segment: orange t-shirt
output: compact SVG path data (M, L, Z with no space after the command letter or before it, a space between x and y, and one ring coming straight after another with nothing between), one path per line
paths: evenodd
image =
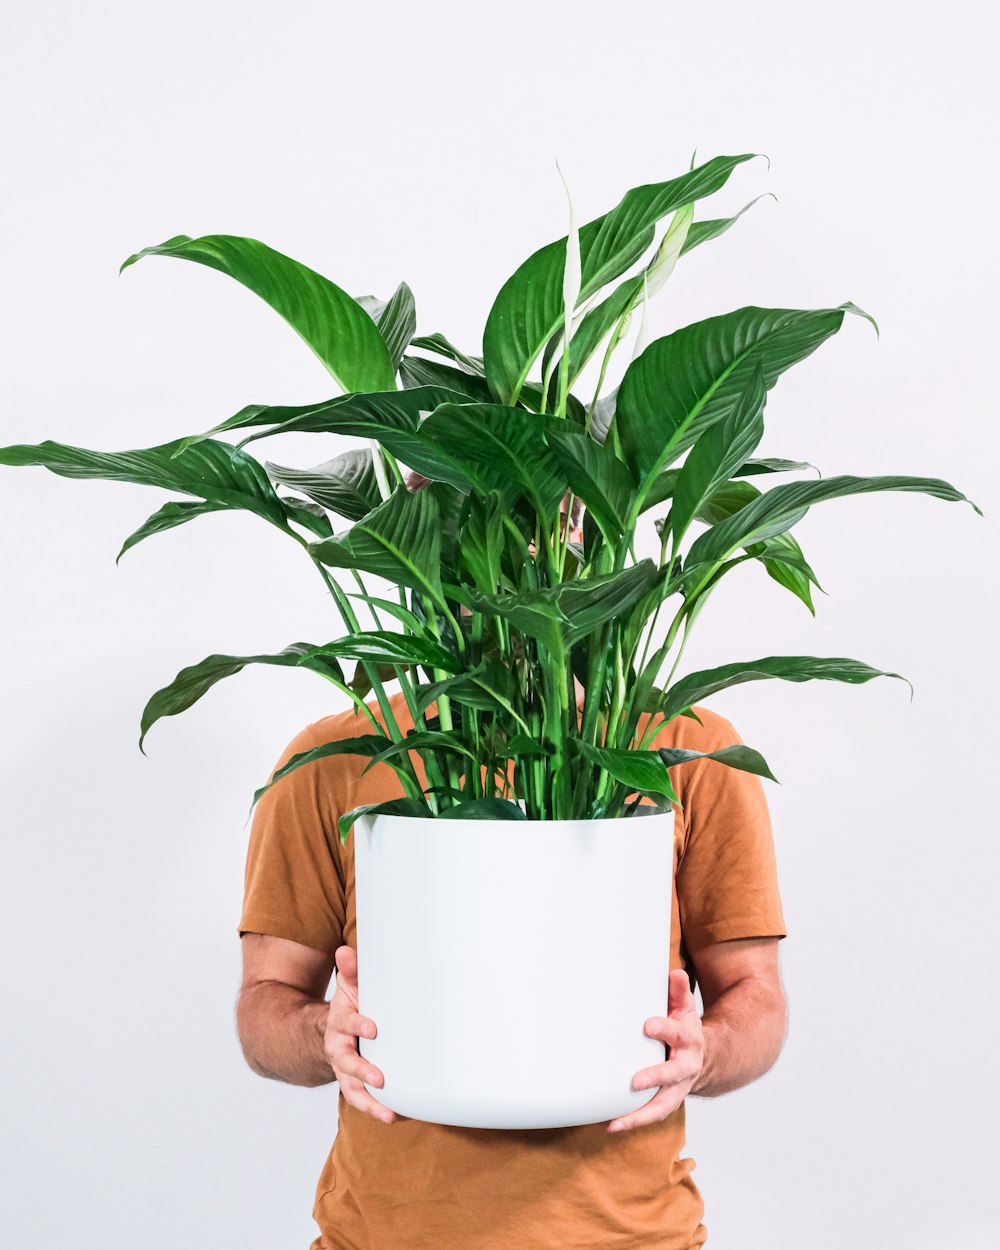
M684 1103L665 1120L612 1136L604 1123L543 1130L497 1130L444 1126L416 1119L384 1124L348 1104L340 1094L338 1131L317 1186L313 1215L321 1231L309 1250L550 1250L557 1246L585 1250L687 1250L705 1244L704 1203L691 1174L696 1161L680 1156L685 1143ZM250 836L240 931L279 936L325 952L356 941L354 831L341 847L337 816L363 803L402 796L402 787L390 766L381 763L361 777L367 759L334 755L298 769L266 792L256 807ZM730 939L785 935L770 820L761 778L714 761L697 760L675 767L670 774L684 809L677 810L670 966L687 968L695 981L687 949ZM695 708L704 725L682 716L661 729L653 744L709 751L742 741L729 720L700 705ZM370 722L352 708L309 725L292 740L277 763L330 740L370 732ZM402 730L413 727L401 693L390 700ZM413 755L418 776L424 781L422 763Z

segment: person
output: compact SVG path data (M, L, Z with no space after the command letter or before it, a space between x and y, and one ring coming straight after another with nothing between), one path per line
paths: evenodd
M714 1097L747 1085L773 1067L787 1035L787 1005L779 971L778 942L786 936L770 818L760 777L714 761L694 760L671 771L677 794L667 1014L634 1024L664 1044L664 1061L634 1075L633 1086L651 1090L650 1100L618 1121L544 1130L491 1130L440 1125L399 1116L368 1091L384 1084L384 1074L360 1056L358 1038L376 1036L378 1023L364 1014L358 991L353 830L342 847L336 820L355 806L403 795L393 769L341 754L300 767L266 792L256 806L247 852L244 897L238 928L243 950L243 978L236 1009L237 1034L248 1066L261 1077L312 1087L338 1082L339 1127L319 1178L312 1214L320 1231L309 1250L548 1250L553 1247L688 1250L705 1244L704 1200L692 1176L695 1160L680 1155L685 1143L685 1097ZM652 744L710 751L743 741L728 718L697 704L700 721L680 716L661 728ZM352 707L308 725L289 742L272 773L300 751L369 731L368 721ZM517 1022L518 960L532 957L510 941L510 1018ZM402 731L414 727L400 692L389 699ZM434 995L434 950L426 950L426 993ZM699 1017L693 992L699 986L704 1010ZM586 1028L586 1018L566 1023L567 1030ZM426 780L421 761L412 756L421 784ZM411 474L410 489L427 481ZM335 993L325 999L336 968Z

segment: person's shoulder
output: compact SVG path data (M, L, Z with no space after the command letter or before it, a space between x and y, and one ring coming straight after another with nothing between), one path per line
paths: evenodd
M662 725L651 744L655 747L674 747L704 751L714 750L723 746L736 744L742 741L732 722L724 716L708 707L695 704L690 708L699 719L684 715L677 716Z
M376 732L371 721L356 705L352 704L345 710L323 716L303 727L286 746L286 756L313 749L325 743L363 736ZM404 696L400 692L389 697L389 704L402 729L411 725ZM380 725L385 724L376 699L365 703L373 713Z

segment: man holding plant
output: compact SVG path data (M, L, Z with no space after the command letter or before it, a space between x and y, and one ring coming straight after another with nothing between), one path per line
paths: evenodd
M652 1091L646 1105L610 1123L528 1131L457 1128L408 1119L382 1104L375 1095L385 1076L359 1054L358 1038L376 1036L377 1022L364 1015L358 996L352 835L343 846L337 834L337 816L355 806L401 795L397 775L382 764L361 777L363 760L336 754L294 771L262 796L255 813L247 862L246 891L240 925L245 975L237 1007L237 1028L248 1065L259 1075L308 1087L340 1082L340 1128L317 1187L314 1215L322 1231L310 1249L498 1250L514 1243L526 1247L628 1245L686 1250L705 1243L704 1204L691 1175L695 1160L682 1157L686 1095L717 1096L757 1080L775 1063L786 1035L787 1010L778 967L778 942L786 934L776 876L772 833L760 777L701 759L676 770L678 797L670 981L665 1015L634 1023L665 1046L665 1061L634 1074L632 1087ZM659 731L652 745L709 751L742 741L728 720L699 705L701 723L679 716ZM297 753L359 730L354 709L309 725L288 745L274 771ZM517 1014L517 963L532 956L511 938L509 992L513 1028L531 1029ZM404 732L413 726L399 694L390 702ZM427 993L434 994L434 951L426 951ZM579 541L580 509L574 506L569 541ZM699 1017L692 989L698 983L705 1013ZM567 1032L588 1027L583 1019L566 1021ZM336 990L329 1002L324 998L336 967ZM410 475L411 490L427 480Z

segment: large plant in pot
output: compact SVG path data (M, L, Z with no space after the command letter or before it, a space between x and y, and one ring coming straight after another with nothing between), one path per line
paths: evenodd
M323 756L345 752L395 769L404 797L345 813L339 837L355 837L359 990L363 1009L380 1027L361 1049L386 1074L381 1099L402 1115L471 1127L543 1128L608 1120L650 1099L629 1085L634 1070L662 1058L662 1044L641 1034L642 1019L663 1012L667 994L674 803L670 772L704 753L650 746L663 726L726 687L757 679L864 681L891 674L855 659L773 655L675 676L692 625L724 575L751 560L810 608L815 577L791 531L815 503L870 491L917 491L955 502L966 498L945 480L910 476L795 478L805 463L756 457L767 393L782 374L837 332L853 304L810 310L739 308L647 343L643 313L682 255L725 232L740 217L695 220L695 207L751 155L717 157L667 182L634 188L607 214L576 229L532 255L502 287L486 323L482 355L467 355L439 333L417 338L413 296L404 283L387 302L351 297L324 277L252 238L176 236L127 259L169 255L219 269L261 296L303 337L337 382L338 396L298 408L251 405L208 431L153 447L110 454L49 441L0 449L0 463L44 466L61 475L148 483L194 499L168 501L125 541L121 552L150 536L219 509L246 509L279 528L313 561L341 617L337 637L255 656L213 655L182 671L145 705L139 744L157 719L187 709L215 683L254 662L314 670L358 707L359 734L293 756L255 796ZM293 431L337 434L364 443L305 470L260 462L247 448L261 438ZM509 973L509 933L533 956L523 968L515 1020L495 987ZM644 321L619 387L605 394L606 371L634 313ZM708 753L715 764L773 777L761 754L743 743ZM416 932L437 951L435 1004L422 991ZM616 997L584 1031L574 1029L599 982ZM401 729L386 687L398 682L413 728Z

